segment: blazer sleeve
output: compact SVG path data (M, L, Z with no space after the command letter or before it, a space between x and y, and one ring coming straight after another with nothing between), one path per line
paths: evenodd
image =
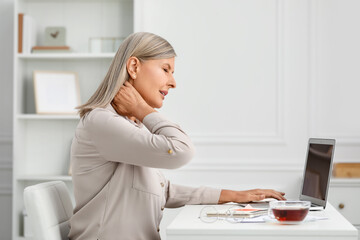
M211 204L218 204L221 192L221 189L217 189L203 186L196 188L185 186L177 185L175 184L171 184L169 180L166 180L166 201L165 208L176 208L181 207L185 205Z
M188 163L192 158L194 154L194 148L190 139L182 129L177 125L168 120L158 112L154 112L149 114L143 119L143 123L149 131L145 130L133 125L127 120L122 117L104 109L94 109L87 117L85 126L91 134L91 140L101 157L107 161L120 162L135 165L156 168L160 168L171 169L178 168Z

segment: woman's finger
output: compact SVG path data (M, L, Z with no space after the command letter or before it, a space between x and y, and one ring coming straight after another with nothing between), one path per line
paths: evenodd
M278 199L285 200L287 199L284 197L285 193L281 192L275 191L275 194L280 198Z
M263 194L255 194L257 195L253 195L253 199L255 199L251 201L259 201L265 199L266 196Z
M287 200L282 196L286 193L276 191L271 189L265 189L263 190L259 190L255 192L258 194L265 194L267 198L271 197L279 200Z
M272 192L270 196L268 197L272 197L275 198L279 200L287 200L283 197L284 196L279 193L277 192Z

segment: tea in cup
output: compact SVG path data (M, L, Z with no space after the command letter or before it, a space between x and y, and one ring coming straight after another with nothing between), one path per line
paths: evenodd
M272 201L274 202L270 202L268 215L269 214L270 218L274 218L280 222L300 222L304 220L308 213L311 205L311 201Z

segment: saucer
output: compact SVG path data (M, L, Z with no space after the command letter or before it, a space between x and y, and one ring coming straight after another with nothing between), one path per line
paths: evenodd
M274 223L282 225L296 225L300 224L304 222L307 222L314 221L314 219L306 217L303 221L279 221L276 219L268 217L270 216L266 216L262 219L266 222L269 223Z

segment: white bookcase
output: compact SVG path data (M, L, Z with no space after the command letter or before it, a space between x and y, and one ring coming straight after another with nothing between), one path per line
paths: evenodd
M24 208L23 199L23 190L27 186L46 181L59 180L66 182L71 192L72 189L71 176L68 175L69 164L70 146L79 117L72 115L36 115L32 74L34 70L72 71L77 72L79 80L81 101L83 103L90 97L104 77L115 53L108 53L94 54L89 51L89 39L95 37L126 37L134 31L134 0L15 0L14 15L14 41L14 93L13 124L14 130L13 153L13 224L12 240L25 239L24 234L23 212ZM43 45L43 35L46 26L64 26L66 30L66 45L71 47L72 53L59 53L19 54L17 46L18 34L18 13L23 13L34 18L37 28L37 45Z

